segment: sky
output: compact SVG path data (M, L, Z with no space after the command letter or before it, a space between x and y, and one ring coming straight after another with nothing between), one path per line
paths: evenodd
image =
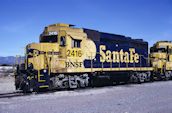
M99 31L123 35L134 38L140 38L144 40L149 42L149 46L151 46L157 41L161 41L165 40L172 41L172 0L0 0L1 7L0 8L0 56L11 56L20 55L23 48L28 44L33 42L38 43L39 41L39 36L43 31L45 26L52 24L59 23L63 23L76 25L76 27L94 29Z

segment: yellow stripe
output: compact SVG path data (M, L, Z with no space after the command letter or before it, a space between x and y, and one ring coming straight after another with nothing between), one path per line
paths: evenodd
M45 75L42 75L38 74L38 82L45 82L45 80L41 80L40 77Z
M102 71L153 71L154 68L152 67L138 67L132 68L134 67L122 68L124 67L120 68L88 68L75 70L73 67L73 69L69 68L71 69L67 69L67 72L64 70L60 69L57 71L61 72L66 73L68 72L68 73L81 72L89 72L93 71L91 72Z
M31 80L30 76L28 76L27 79L30 80Z
M39 88L46 88L50 86L47 85L43 85L45 86L39 86Z
M94 68L91 70L96 71L153 71L153 68L151 67L138 67L132 68L134 67L130 67L126 68ZM89 71L89 69L86 69L84 70Z

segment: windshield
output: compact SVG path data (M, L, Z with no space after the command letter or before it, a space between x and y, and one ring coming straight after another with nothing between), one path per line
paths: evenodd
M58 41L57 36L58 35L53 35L49 36L43 36L40 41L42 43L46 42L49 43L56 43Z
M153 52L158 52L163 53L161 52L166 52L166 49L164 48L157 48L159 49L155 48L151 48L150 52L152 53Z

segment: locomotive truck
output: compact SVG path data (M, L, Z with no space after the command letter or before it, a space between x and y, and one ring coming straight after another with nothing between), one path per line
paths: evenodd
M88 29L82 28L76 28L72 25L60 23L47 26L45 27L43 32L40 36L39 43L32 43L27 45L25 49L25 58L24 62L19 62L13 66L17 68L14 73L15 77L15 83L16 89L22 90L26 92L29 91L39 91L42 89L52 89L71 88L75 88L91 86L95 86L104 83L108 83L112 84L122 82L135 82L140 83L148 81L152 81L156 79L165 79L163 80L171 79L172 75L172 43L167 41L163 41L155 43L153 47L150 48L150 55L148 52L148 42L144 41L141 39L134 39L121 35L114 34L102 32L95 30ZM18 62L18 58L16 58L16 62ZM20 57L19 60L20 61L22 57Z

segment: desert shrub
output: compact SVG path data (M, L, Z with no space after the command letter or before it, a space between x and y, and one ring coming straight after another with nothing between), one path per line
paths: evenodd
M9 64L3 64L0 66L12 66Z

